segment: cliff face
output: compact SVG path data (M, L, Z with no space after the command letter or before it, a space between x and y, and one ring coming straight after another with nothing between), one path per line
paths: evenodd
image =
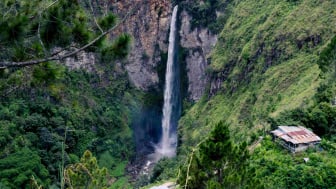
M126 32L133 36L133 45L127 60L126 67L129 77L133 84L138 88L146 91L152 87L156 87L159 81L157 70L157 64L161 59L160 52L166 52L168 46L167 39L171 14L171 3L167 0L149 0L145 1L123 0L121 1L117 1L113 6L113 12L118 14L120 18L124 17L129 11L132 11L128 19L121 26L117 32Z
M163 67L160 63L165 64L165 55L168 49L168 40L169 30L172 8L172 3L168 0L148 0L144 1L136 0L118 0L106 5L103 2L93 1L93 7L97 10L105 9L103 12L111 11L117 14L121 20L127 15L127 19L122 23L112 35L112 37L122 33L127 33L131 35L133 39L130 53L124 63L127 72L130 80L136 88L146 91L159 88L159 66ZM210 53L212 49L217 41L217 35L212 34L207 28L201 27L191 28L192 17L188 12L180 7L179 20L178 19L179 31L179 46L183 48L184 59L187 73L181 73L187 75L188 83L188 94L186 96L191 100L197 101L204 94L206 87L210 80L206 73L207 68L210 63ZM72 69L83 68L92 71L97 60L94 54L84 52L73 58L69 58L65 60L66 65ZM211 91L214 91L213 81L211 83Z
M217 36L212 34L207 28L197 28L193 30L191 29L191 25L190 23L192 18L187 12L183 10L180 16L181 21L180 36L180 45L187 50L186 60L188 79L188 88L189 98L193 100L198 100L204 94L206 86L208 82L208 78L206 74L206 70L209 63L209 56L212 49L217 41Z
M169 27L170 23L172 8L171 2L167 0L159 0L135 1L128 0L124 1L119 1L113 4L113 11L118 14L121 18L133 9L135 10L117 32L127 32L133 36L133 45L127 60L126 67L130 79L135 86L140 89L145 90L158 87L159 80L157 67L162 58L161 54L167 53L168 43ZM187 68L188 84L188 97L193 100L197 100L203 95L208 79L205 72L208 64L209 64L208 57L212 48L217 40L217 36L213 35L206 29L197 29L192 30L190 25L191 17L185 10L180 12L179 20L180 26L180 46L187 50L185 59Z
M69 57L61 61L62 63L63 64L72 70L77 69L82 69L86 70L90 72L94 71L95 69L94 65L99 61L95 53L82 51L73 56L74 57ZM61 48L56 48L52 51L56 52L61 50ZM59 55L63 55L66 53L71 52L69 51L64 51ZM77 49L72 49L75 50Z
M157 65L161 60L161 52L167 52L168 44L168 36L171 13L171 2L168 0L148 0L144 1L136 0L117 0L109 3L105 2L93 1L92 4L97 15L102 14L106 14L110 11L118 15L120 21L126 18L114 31L110 37L117 36L121 33L129 33L132 37L132 48L130 49L130 53L125 62L124 62L126 70L132 83L138 88L142 90L147 90L153 88L157 88L159 80L157 70ZM65 64L71 69L78 69L82 68L87 70L92 71L97 59L93 53L83 52L74 57L66 59Z

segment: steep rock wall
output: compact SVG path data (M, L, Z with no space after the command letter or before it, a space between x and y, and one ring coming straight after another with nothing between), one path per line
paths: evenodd
M187 49L186 62L188 78L189 83L188 88L189 98L192 100L199 100L204 93L209 80L206 71L207 67L210 62L209 56L212 49L217 41L217 36L213 34L206 28L196 28L192 31L190 22L192 18L184 9L180 15L181 22L180 35L180 44L183 48Z
M124 67L128 74L130 81L139 89L146 91L153 89L160 92L160 84L165 80L158 76L164 74L165 55L168 49L168 43L169 25L171 17L172 7L171 1L167 0L147 0L143 1L137 0L118 0L111 2L93 0L92 5L96 15L106 14L110 11L118 15L119 19L123 19L127 14L127 19L123 21L111 35L111 39L121 33L129 33L133 38L129 56L124 60L122 64L117 64L118 67ZM187 73L181 74L187 74L188 86L186 97L191 100L196 101L204 94L206 87L210 80L206 73L207 68L210 63L210 53L217 40L217 35L212 34L207 28L201 27L196 27L192 28L191 24L192 18L181 6L179 17L179 37L180 35L179 45L184 49L181 52L185 53L182 61L184 61ZM82 52L74 57L68 58L63 62L71 69L85 69L89 71L94 71L94 65L98 60L94 53Z
M136 10L120 28L117 32L127 32L133 36L133 45L129 56L127 60L126 67L129 77L133 84L139 89L146 90L153 88L158 88L159 80L157 65L162 61L162 53L167 52L168 44L169 23L171 18L172 6L171 2L166 0L162 1L157 0L137 1L125 0L127 1L117 1L113 6L113 11L122 17L128 13L132 9ZM207 28L199 28L191 29L190 22L192 18L185 10L181 10L179 17L180 23L180 46L186 50L185 62L186 62L188 81L188 98L192 100L198 100L204 94L206 86L209 80L206 74L207 65L209 64L209 60L210 51L217 41L217 36L212 34Z
M113 4L113 12L117 13L122 19L129 11L133 10L133 12L125 22L121 26L117 32L125 32L131 34L133 37L133 45L126 63L126 68L130 79L136 87L143 90L147 90L153 87L157 87L159 80L157 72L157 64L161 59L160 53L163 51L167 51L168 44L167 40L169 28L169 24L171 15L171 2L167 0L149 0L145 1L135 0L125 0L119 1Z

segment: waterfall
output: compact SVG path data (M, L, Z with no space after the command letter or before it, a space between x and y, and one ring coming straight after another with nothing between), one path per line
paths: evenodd
M177 141L176 130L179 113L179 80L178 72L179 72L176 59L176 51L175 53L176 45L175 41L176 37L176 26L177 12L178 6L174 6L170 27L169 41L168 54L168 58L167 62L165 83L164 94L164 103L162 113L163 111L162 124L162 134L160 142L156 148L156 153L159 158L164 157L171 157L175 156L176 152Z

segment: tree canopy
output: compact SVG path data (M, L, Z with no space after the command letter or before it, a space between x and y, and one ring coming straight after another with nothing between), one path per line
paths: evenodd
M214 128L207 139L200 143L198 151L190 156L188 160L188 164L182 167L180 176L178 179L178 183L184 188L239 188L244 182L244 178L248 154L245 143L238 145L234 145L231 140L228 126L229 125L223 122L219 122Z
M68 165L64 173L66 184L69 186L66 188L73 189L71 188L82 189L94 189L99 188L104 189L108 188L106 187L112 183L108 183L110 179L106 168L99 168L96 158L93 156L91 152L87 150L84 154L79 163Z

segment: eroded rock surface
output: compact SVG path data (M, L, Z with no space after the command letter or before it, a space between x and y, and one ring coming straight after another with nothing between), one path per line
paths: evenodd
M188 88L189 98L193 100L199 100L204 93L208 82L208 78L206 74L206 70L209 63L209 59L210 53L217 41L217 36L213 34L206 28L196 28L193 30L191 30L190 22L192 18L185 10L181 14L181 25L180 34L181 40L180 42L182 47L187 49L187 53L188 53L186 58L188 79L189 83Z

